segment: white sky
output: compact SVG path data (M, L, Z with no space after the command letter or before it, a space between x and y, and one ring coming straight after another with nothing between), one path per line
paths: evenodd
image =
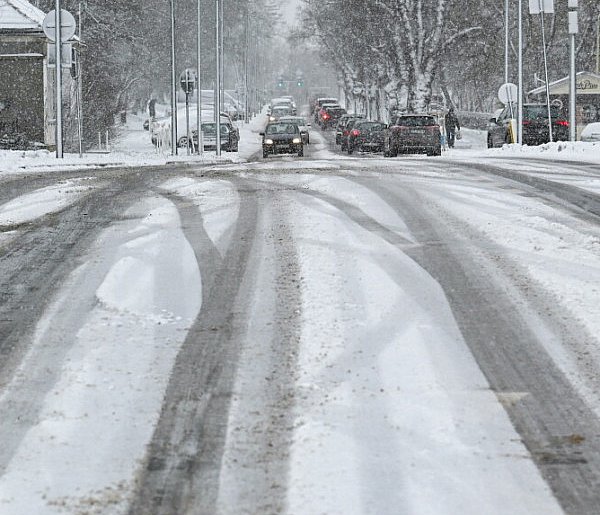
M288 23L293 23L296 18L296 13L297 9L300 4L300 0L281 0L281 11L284 17Z

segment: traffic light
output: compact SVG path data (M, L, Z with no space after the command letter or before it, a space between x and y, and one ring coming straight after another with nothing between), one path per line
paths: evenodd
M298 77L296 82L298 87L303 87L304 85L304 81L302 77Z
M279 88L283 88L284 86L284 82L285 82L283 77L280 77L278 80L278 84L277 84Z

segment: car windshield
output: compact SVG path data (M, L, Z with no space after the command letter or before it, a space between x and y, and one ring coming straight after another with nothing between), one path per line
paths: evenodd
M204 134L216 134L216 124L214 123L204 123L206 124L202 124L202 130ZM229 131L229 127L225 124L221 123L220 127L221 133L228 133Z
M415 127L426 126L430 126L435 125L435 121L433 117L429 116L405 116L399 117L396 121L396 125L403 126Z
M526 119L547 119L548 115L548 109L546 105L539 104L541 105L523 105L523 117ZM557 118L560 113L558 106L551 106L550 112L552 118Z
M295 134L299 132L298 126L294 124L290 123L280 123L278 124L272 124L268 125L265 132L270 135L281 134Z

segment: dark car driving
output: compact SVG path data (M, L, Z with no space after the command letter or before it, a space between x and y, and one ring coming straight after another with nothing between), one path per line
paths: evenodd
M550 142L548 118L548 108L546 104L523 104L523 144L530 145L538 145ZM499 147L512 141L510 130L510 119L516 118L516 114L507 107L497 117L489 120L487 135L487 142L488 148ZM568 141L569 137L569 123L562 114L559 106L550 106L551 119L553 138L554 141Z
M383 150L385 132L388 126L382 122L359 120L353 124L352 128L348 134L346 147L348 154L352 154L354 150L363 151L379 152Z
M441 138L440 127L433 116L417 114L399 115L391 125L386 133L384 151L385 157L394 157L401 153L424 153L437 156L441 155Z
M298 125L294 123L277 122L266 125L265 131L260 133L263 138L262 146L263 152L263 158L267 158L269 155L282 154L296 154L301 158L304 154L304 150L302 138Z
M319 111L317 121L322 129L328 129L336 127L339 119L346 113L345 109L338 105L329 105L325 104Z

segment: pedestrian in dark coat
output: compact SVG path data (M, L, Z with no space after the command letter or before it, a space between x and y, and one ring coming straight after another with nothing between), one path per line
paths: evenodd
M460 131L460 124L453 107L451 107L448 112L445 119L445 126L448 144L450 148L454 147L456 131Z

